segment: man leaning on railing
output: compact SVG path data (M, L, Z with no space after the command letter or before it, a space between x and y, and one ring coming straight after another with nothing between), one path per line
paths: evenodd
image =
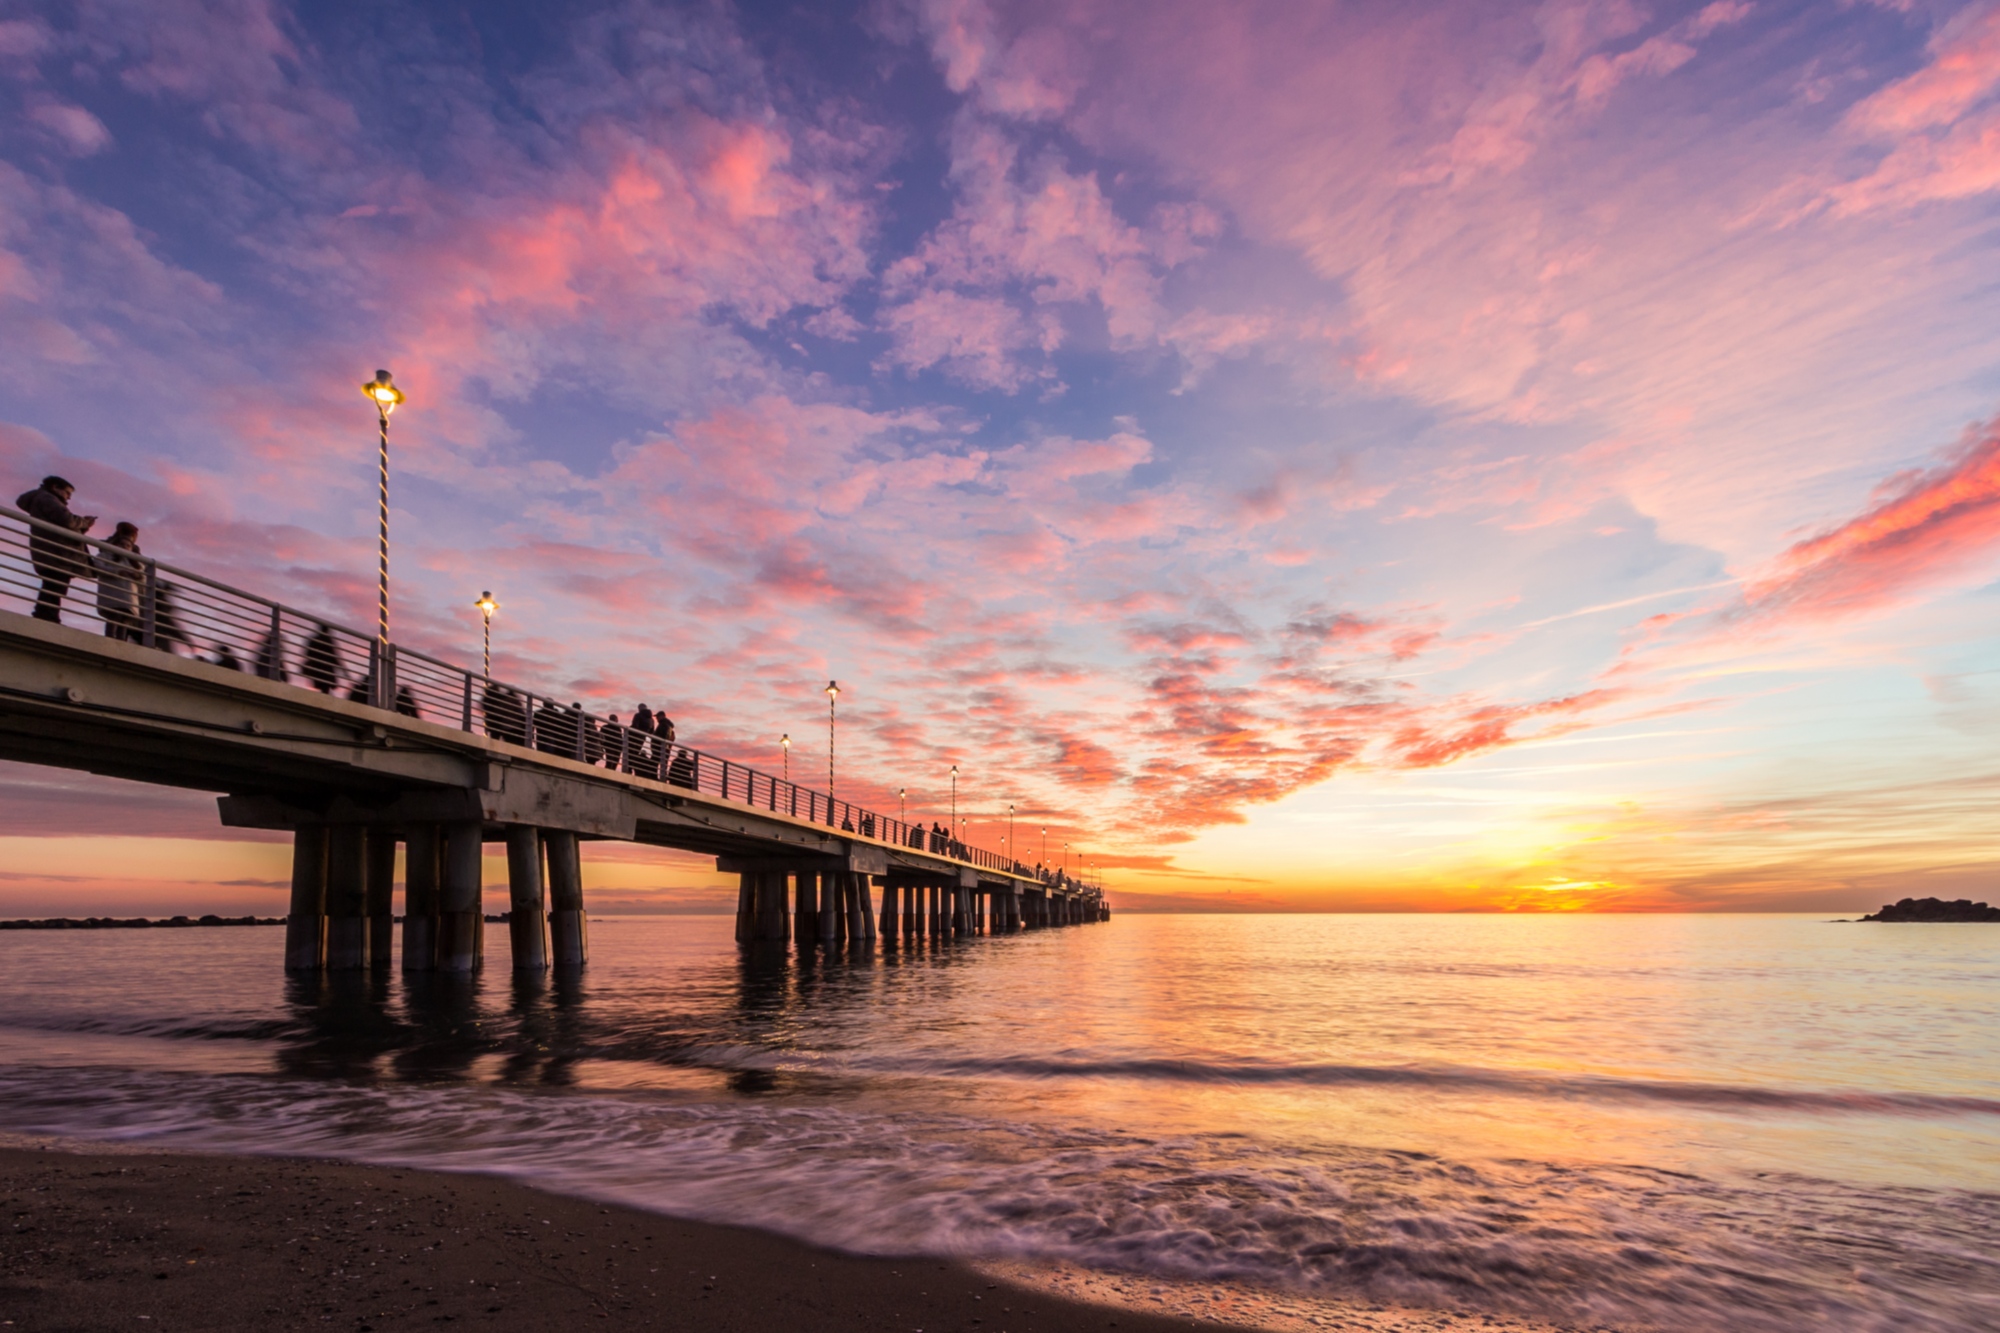
M38 619L60 624L60 605L75 578L89 576L90 564L86 543L64 533L87 534L97 517L73 515L67 505L74 494L74 486L63 477L45 476L39 488L18 497L17 507L37 519L65 531L56 533L42 527L31 527L29 542L31 562L42 582L33 615Z

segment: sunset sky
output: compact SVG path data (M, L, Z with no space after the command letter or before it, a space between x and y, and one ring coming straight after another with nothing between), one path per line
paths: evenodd
M374 416L355 386L385 366L410 397L393 421L396 638L476 665L479 591L495 591L495 674L615 711L664 706L688 743L773 768L784 731L803 772L824 771L824 682L840 679L843 788L936 817L956 762L975 841L998 848L1009 801L1027 860L1069 841L1126 908L1848 910L1915 893L1993 898L2000 819L2000 6L1938 3L1315 3L1310 0L867 0L863 4L282 4L245 0L88 0L0 7L0 472L15 494L55 470L79 483L78 510L138 522L147 553L361 625L373 622ZM218 828L212 797L0 765L0 914L283 910L284 844ZM586 870L599 908L723 903L722 877L698 858L598 845Z

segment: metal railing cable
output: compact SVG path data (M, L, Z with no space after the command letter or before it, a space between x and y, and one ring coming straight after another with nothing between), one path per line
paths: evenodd
M0 604L12 599L33 606L59 588L58 615L95 623L107 636L663 784L748 805L857 837L910 848L984 869L1033 879L1035 871L1009 858L924 826L894 819L729 759L695 749L517 685L507 684L392 642L384 649L375 636L98 539L77 534L0 505ZM1097 888L1071 878L1068 885L1090 894Z

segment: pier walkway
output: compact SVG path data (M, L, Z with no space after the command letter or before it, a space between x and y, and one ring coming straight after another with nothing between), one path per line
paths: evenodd
M1033 869L731 760L644 734L584 710L182 569L55 529L0 506L0 758L217 793L222 823L292 833L293 873L284 962L291 971L387 967L393 954L397 844L405 849L401 966L406 970L472 971L484 957L483 847L505 843L511 951L517 970L585 963L588 950L579 840L616 839L715 855L718 869L740 876L736 939L747 944L815 946L963 936L1109 919L1101 887ZM81 543L91 561L63 605L64 625L28 616L51 558L51 533ZM102 572L131 578L130 610L99 614L91 583Z

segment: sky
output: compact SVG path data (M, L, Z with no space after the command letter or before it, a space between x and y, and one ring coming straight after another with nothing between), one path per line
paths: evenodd
M478 659L478 593L493 590L495 674L623 715L643 699L699 747L776 769L782 733L804 773L825 763L824 682L839 679L842 793L943 818L953 763L972 841L1039 859L1096 867L1126 910L1850 911L1908 895L1994 897L2000 725L2000 4L1729 1L1702 4L879 0L855 4L284 4L259 0L88 0L0 6L0 477L69 476L82 511L138 522L148 554L365 626L373 609L374 416L356 385L386 367L409 396L392 423L395 637L460 662ZM287 849L270 835L221 830L211 796L0 765L0 912L283 911ZM593 903L608 910L700 910L734 893L700 858L600 843L585 853Z

